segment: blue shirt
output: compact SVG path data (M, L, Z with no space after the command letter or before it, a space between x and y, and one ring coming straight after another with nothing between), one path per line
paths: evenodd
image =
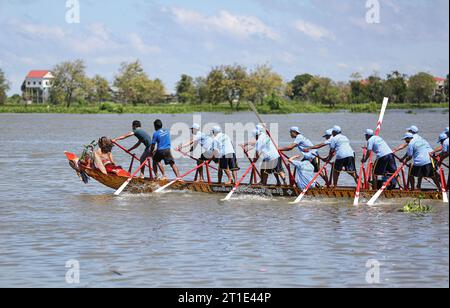
M339 134L331 139L330 146L330 148L336 152L336 159L339 160L350 157L354 157L354 151L351 146L349 140L346 136Z
M449 153L449 138L447 138L443 143L443 150L441 150L445 153Z
M295 138L294 144L296 144L299 151L303 153L304 153L305 148L313 147L314 145L309 139L304 136L300 134ZM316 150L314 150L309 153L316 155L316 156L318 155L318 151Z
M152 143L153 145L157 145L157 150L159 151L164 150L171 149L171 146L170 133L168 130L164 129L160 129L153 134L153 138Z
M378 136L374 136L369 139L368 144L368 148L367 146L368 151L373 151L376 155L378 159L390 154L394 153L393 152L384 139Z
M296 182L298 186L302 190L306 188L308 184L312 181L315 175L314 168L314 166L309 161L305 160L306 161L294 161L293 164L295 166L296 170ZM313 187L315 186L314 184Z
M417 166L424 166L431 163L430 152L432 152L433 151L429 143L425 140L421 138L420 139L416 139L416 141L412 142L408 145L408 148L407 155L413 158L414 160L414 165Z

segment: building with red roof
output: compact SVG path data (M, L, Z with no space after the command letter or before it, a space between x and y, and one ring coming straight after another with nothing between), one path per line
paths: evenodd
M51 71L47 70L31 70L27 75L22 85L22 90L25 101L29 104L36 103L38 104L47 102L49 98L50 90L54 76L52 75Z

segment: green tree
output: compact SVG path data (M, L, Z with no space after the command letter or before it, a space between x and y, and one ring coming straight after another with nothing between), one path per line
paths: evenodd
M253 70L249 76L249 79L247 92L247 96L249 100L256 104L263 104L266 97L270 96L272 94L280 96L283 92L284 86L283 80L281 76L273 71L271 67L267 65L263 65L261 66L257 66L255 70Z
M223 71L220 67L214 67L210 72L207 77L206 81L208 92L208 101L212 104L216 105L226 100L226 94L225 75Z
M326 104L331 108L335 107L340 101L342 99L339 87L334 83L331 79L317 76L318 77L313 77L307 85L305 85L302 91L309 101L316 103Z
M397 71L393 71L393 72L387 75L387 79L384 84L384 90L385 96L389 97L392 103L405 103L407 95L407 75L401 73Z
M181 77L180 81L177 83L176 88L176 93L178 97L179 102L184 103L192 103L196 98L197 91L194 83L194 79L190 76L183 74Z
M92 84L93 103L99 103L111 100L110 86L108 80L103 77L99 75L95 75L91 80Z
M4 73L3 70L0 69L0 105L4 105L6 103L7 97L7 92L9 91L10 87L9 83L6 78Z
M195 101L199 103L200 104L206 103L208 100L208 88L207 79L203 77L199 77L195 79L194 85L196 93L196 97Z
M56 66L52 71L54 77L50 93L50 99L53 104L57 104L64 103L66 107L70 107L74 101L76 99L84 96L84 87L86 78L85 73L85 63L81 60L76 60L72 62L64 62Z
M373 75L368 77L366 84L364 88L365 92L365 95L369 103L370 102L379 102L383 100L384 94L384 82L380 77L376 75Z
M408 96L409 102L420 105L423 103L429 103L432 101L434 93L436 88L436 84L433 76L427 73L422 72L410 77L408 89Z
M239 110L240 104L246 97L249 87L249 80L247 71L245 67L238 65L230 65L222 67L223 73L225 77L224 81L225 91L225 96L226 100L230 105L231 109L236 108L236 110Z
M135 105L140 104L154 104L163 102L166 93L165 88L161 80L151 80L145 72L139 60L131 63L122 63L118 74L115 78L114 85L118 90L118 100L126 104L131 104Z
M350 94L349 99L352 104L361 104L369 102L369 98L367 96L367 81L365 81L360 73L356 72L351 75L350 88Z
M289 83L291 91L290 92L290 98L293 99L305 99L306 97L305 93L303 91L304 87L313 79L313 76L309 74L301 74L303 75L298 75Z

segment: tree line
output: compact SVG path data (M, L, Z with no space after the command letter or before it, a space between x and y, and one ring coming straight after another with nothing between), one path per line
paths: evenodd
M237 64L213 67L206 76L194 78L183 73L176 85L174 96L170 96L161 80L150 78L139 61L128 63L122 63L112 83L102 76L87 77L85 63L81 60L59 63L52 70L54 78L50 93L50 103L70 107L75 104L79 105L94 104L111 101L123 104L140 105L157 105L171 100L183 104L213 104L228 103L231 109L239 109L242 102L250 101L258 105L266 104L273 110L279 109L281 105L286 103L305 102L333 107L340 104L363 104L381 101L386 95L394 103L404 103L419 104L435 102L440 103L449 101L448 83L448 74L443 87L438 87L434 76L423 72L410 76L395 71L382 78L376 73L364 79L359 73L354 73L348 82L336 82L329 78L307 74L298 75L288 83L268 65L259 65L252 69ZM0 105L5 103L9 84L0 68Z

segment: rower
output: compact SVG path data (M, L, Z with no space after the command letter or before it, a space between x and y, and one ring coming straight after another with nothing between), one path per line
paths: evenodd
M430 145L426 140L422 139L416 139L414 142L415 136L411 133L407 133L403 138L408 145L408 149L406 154L401 160L401 162L407 162L413 159L414 163L410 168L409 177L409 182L412 190L416 189L415 188L415 177L418 177L417 189L421 191L421 186L423 178L431 178L440 191L441 186L434 164L430 156L432 149Z
M223 133L220 126L216 126L211 130L215 140L213 148L215 152L216 150L219 154L219 162L218 183L221 184L222 182L223 174L224 170L228 178L227 186L237 181L237 173L239 169L235 150L232 142L229 136Z
M416 140L423 139L419 134L419 128L416 126L414 125L406 129L407 133L409 133L413 135L413 139L412 142L415 142ZM394 153L396 153L403 150L404 149L408 148L408 144L404 143L393 150Z
M258 128L253 131L253 135L256 139L256 143L255 148L256 152L255 156L254 161L255 165L261 156L263 159L261 166L261 185L267 185L269 175L274 174L278 186L281 186L280 176L283 181L286 185L285 173L282 164L282 160L280 155L277 149L273 143L270 137L263 133L263 131Z
M307 148L304 149L305 152L308 152L312 150L318 150L327 146L330 146L331 142L331 140L333 137L333 129L328 129L327 131L326 129L324 136L323 134L323 138L326 140L323 143Z
M114 143L121 140L127 139L134 136L138 139L138 142L132 147L127 152L131 152L136 149L142 144L146 145L143 153L140 158L141 165L149 158L151 157L151 149L152 139L146 131L142 129L142 125L141 122L136 120L132 122L132 132L117 138L113 139L112 142ZM142 166L140 178L144 178L145 166Z
M445 130L439 137L438 143L441 145L440 149L441 149L437 156L439 165L442 165L443 161L448 158L450 154L449 151L449 143L448 130ZM450 178L450 173L448 174L447 185L446 189L448 192L449 188Z
M163 128L163 124L161 120L156 120L154 123L155 133L154 131L151 148L151 152L153 156L153 168L155 172L156 178L158 178L158 172L157 168L159 164L162 175L162 179L166 180L165 170L161 162L164 161L165 165L170 165L177 178L181 177L180 176L179 171L176 165L173 157L171 151L171 147L170 132Z
M297 159L302 157L302 155L293 156L289 160L290 163L295 166L296 170L296 183L299 189L303 190L310 184L313 179L315 175L314 167L312 163L315 157L309 153L304 153L303 157L301 161L297 160ZM318 187L318 183L314 183L313 187Z
M314 158L311 163L313 164L315 173L319 172L320 168L320 162L319 155L317 150L310 150L314 145L309 139L302 135L299 128L294 126L290 128L290 132L291 138L295 140L291 145L279 149L280 153L281 152L291 151L296 148L303 154L309 152Z
M185 148L190 148L190 152L193 152L195 148L199 145L201 147L202 153L199 159L197 159L197 165L201 165L203 163L211 160L217 163L219 162L217 158L218 154L214 152L213 138L201 132L199 124L193 124L191 128L191 132L192 136L191 140L185 144L179 146L178 149L179 151ZM199 178L197 182L204 182L203 166L198 169Z
M389 146L383 138L374 135L374 131L371 129L367 129L365 133L365 137L368 142L366 155L362 159L361 163L364 164L368 161L370 157L372 152L376 154L376 160L374 164L373 173L373 177L374 181L372 184L374 190L379 189L378 184L378 176L390 178L397 170L397 166L393 152ZM400 179L397 175L397 182L400 183Z
M342 129L338 126L334 126L332 131L333 137L330 143L330 152L326 160L330 162L334 155L336 155L336 160L334 165L333 176L333 184L336 189L337 187L339 178L342 171L344 171L351 175L356 183L358 183L358 177L356 168L355 157L355 153L350 144L349 140L346 136L342 135Z

